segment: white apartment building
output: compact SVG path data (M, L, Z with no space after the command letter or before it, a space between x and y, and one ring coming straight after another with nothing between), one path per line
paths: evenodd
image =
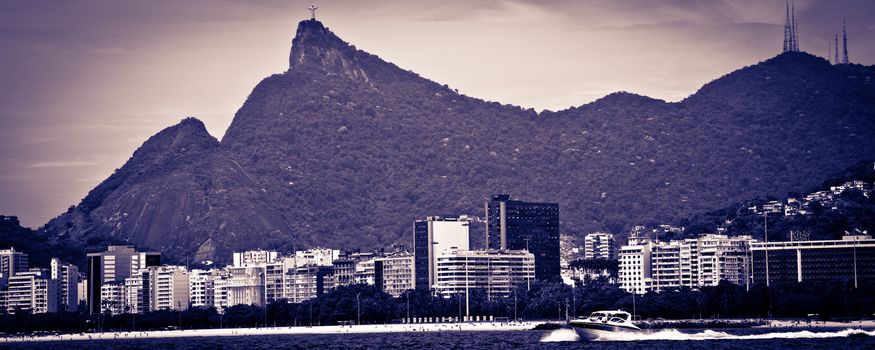
M436 290L443 295L447 296L466 293L472 289L480 289L485 291L490 298L509 296L517 284L532 281L535 277L535 258L533 254L523 250L477 250L471 251L452 248L443 251L437 258L437 279Z
M402 295L405 291L410 290L415 288L414 262L414 256L410 254L396 255L377 259L376 265L381 265L380 270L382 273L382 283L381 290L395 297Z
M112 315L125 313L126 300L125 299L125 289L123 284L113 283L106 283L100 286L100 297L101 303L100 308L100 312L114 314Z
M124 310L128 313L143 313L149 310L149 297L147 288L144 291L144 280L141 274L141 276L126 278L124 282L124 290L123 288L125 306Z
M211 271L213 288L213 306L222 313L226 307L230 307L229 300L229 291L228 287L229 283L230 275L227 270L212 269Z
M238 252L233 253L233 267L243 267L253 265L261 265L276 262L279 257L279 253L275 251L257 250L252 251Z
M59 288L58 293L58 307L59 311L67 311L74 312L78 310L79 295L77 286L80 278L78 267L75 265L64 263L56 258L52 258L50 265L50 273L51 279L57 280Z
M255 266L239 267L236 266L227 268L229 275L226 285L228 305L252 305L265 306L264 268Z
M375 263L378 258L373 258L371 259L365 260L358 262L355 266L354 275L353 279L355 284L363 284L376 285L376 278Z
M319 248L315 248L302 251L296 251L294 256L296 267L307 266L305 265L320 266L332 266L334 260L339 259L340 251L335 249Z
M597 232L586 235L584 242L584 259L599 259L612 260L617 259L617 249L613 234L600 232Z
M618 276L620 288L632 293L643 294L652 287L651 251L653 244L649 240L639 240L636 245L629 245L621 247L619 251L619 259Z
M7 313L13 314L18 310L27 311L35 314L40 313L53 313L58 311L58 287L57 280L51 279L49 273L44 269L36 268L21 272L17 272L14 276L9 277L8 282L5 301Z
M150 310L154 311L161 310L184 310L188 309L190 296L189 278L187 269L183 266L164 265L157 267L150 267L148 272L149 276Z
M285 283L285 298L292 303L299 303L316 297L331 289L336 288L336 280L333 274L333 268L329 266L301 266L287 271Z
M749 246L753 239L749 236L738 236L732 237L714 234L704 234L696 238L666 242L653 242L648 239L636 238L629 243L635 243L620 248L619 269L620 287L626 291L642 294L648 291L658 291L680 287L696 288L716 285L723 280L740 285L748 282L750 268L749 261Z
M190 303L191 307L197 307L204 308L214 306L215 301L214 294L215 290L212 271L198 269L194 269L189 272L189 285Z

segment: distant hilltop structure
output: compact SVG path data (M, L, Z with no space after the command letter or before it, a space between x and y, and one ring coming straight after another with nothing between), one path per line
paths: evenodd
M842 24L842 40L841 38L842 46L841 55L840 57L839 44L839 35L835 34L835 42L828 42L828 52L827 59L832 61L830 63L837 64L850 64L848 53L848 40L847 36L846 23L845 19L843 19Z
M795 1L792 6L788 1L786 4L786 13L784 29L784 37L783 52L796 52L800 51L799 46L798 33L797 26L798 24L795 17Z
M785 15L783 52L800 52L798 29L798 22L795 15L795 2L787 1L785 7ZM830 40L827 41L828 52L825 58L833 64L850 64L848 52L848 41L846 25L846 21L843 17L842 23L841 40L839 34L835 34L834 41ZM841 50L839 45L841 41Z

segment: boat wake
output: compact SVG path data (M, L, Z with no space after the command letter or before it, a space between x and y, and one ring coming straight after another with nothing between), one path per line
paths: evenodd
M580 338L576 332L572 329L566 328L561 328L552 331L541 338L540 342L575 342L580 340Z
M800 331L786 332L777 332L760 334L736 335L724 332L711 330L706 330L696 333L684 333L674 329L668 329L653 332L633 333L627 333L621 332L605 335L595 340L598 341L631 341L654 340L744 340L767 339L791 339L808 338L812 339L845 337L856 336L875 336L875 331L868 331L857 329L848 329L839 331L827 332Z

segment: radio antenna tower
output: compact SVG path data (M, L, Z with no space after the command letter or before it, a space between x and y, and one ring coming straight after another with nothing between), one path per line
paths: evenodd
M797 21L795 17L795 2L792 6L787 0L785 8L785 15L784 38L783 52L795 52L799 51L797 27Z
M833 63L831 62L832 58L832 44L831 40L828 39L828 54L826 57L828 61L828 62Z
M798 23L795 17L795 0L792 6L791 4L792 23L793 43L793 51L796 52L800 51L799 47L798 28Z
M839 48L838 43L839 37L836 33L835 38L835 43L834 56L834 60L835 64L839 64L841 61L840 62L839 52Z
M792 51L792 31L790 21L790 17L789 0L786 4L785 24L784 27L784 35L783 52L787 52Z
M845 20L843 17L843 29L842 27L843 35L843 56L842 63L845 64L849 64L848 52L847 47L847 34Z

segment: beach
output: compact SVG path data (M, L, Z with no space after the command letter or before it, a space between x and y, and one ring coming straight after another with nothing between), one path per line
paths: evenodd
M87 333L67 334L42 336L4 337L0 338L0 343L61 341L96 340L141 339L200 337L224 337L270 335L342 334L381 333L431 332L462 331L480 332L487 331L513 331L530 330L543 321L527 321L525 322L488 322L454 323L393 324L336 326L290 327L234 328L151 331Z

